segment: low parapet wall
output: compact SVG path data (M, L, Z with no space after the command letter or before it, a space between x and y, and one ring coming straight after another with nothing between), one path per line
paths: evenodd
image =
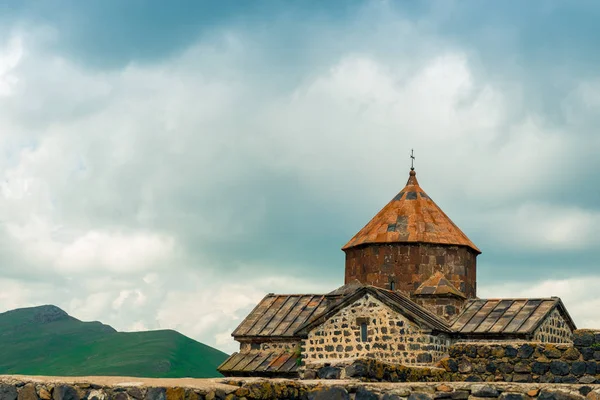
M302 375L304 379L338 379L351 378L366 381L407 382L445 382L443 381L542 383L567 383L600 384L600 331L580 330L575 332L573 344L556 344L528 342L465 342L452 345L449 349L449 357L444 358L434 366L425 367L394 365L374 359L359 359L326 364L306 364Z
M470 383L466 382L454 383L368 383L344 380L310 381L253 378L243 379L154 379L93 377L80 379L7 376L0 376L0 400L141 400L269 400L274 399L337 400L537 400L600 400L600 385L560 384Z

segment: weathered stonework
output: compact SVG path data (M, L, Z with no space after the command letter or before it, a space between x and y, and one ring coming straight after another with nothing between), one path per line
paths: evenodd
M391 283L394 282L395 288L409 294L413 293L422 283L438 271L442 271L449 281L468 298L476 298L476 252L468 247L428 244L391 243L392 244L371 244L345 249L346 255L345 284L357 280L363 283L387 289L391 289Z
M336 360L363 358L372 358L384 360L390 363L411 365L424 364L430 364L444 356L450 343L450 339L442 335L436 336L422 332L419 326L405 317L386 306L374 297L368 295L342 309L324 323L310 331L304 345L304 357L307 363L324 362ZM361 341L361 325L364 321L367 325L367 341Z
M465 301L464 299L451 296L415 296L411 298L416 303L426 308L435 314L444 318L449 321L455 318L462 311Z
M553 343L573 343L573 335L565 321L558 311L554 309L547 318L534 333L534 341Z
M128 400L273 400L281 399L298 400L348 400L353 399L362 400L600 400L600 385L584 384L548 384L451 382L441 383L374 383L351 380L302 381L281 379L274 380L250 378L235 379L231 378L217 380L207 379L165 379L125 380L121 378L94 377L76 380L63 378L21 377L0 376L0 400L32 399L55 400L107 400L111 399Z
M256 341L248 341L240 343L240 353L247 353L255 351L295 351L301 344L301 340L285 341L280 341L271 340L262 342Z

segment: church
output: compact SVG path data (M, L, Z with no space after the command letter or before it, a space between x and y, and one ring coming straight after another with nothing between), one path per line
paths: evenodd
M477 256L482 252L422 189L418 183L415 170L411 168L406 186L342 248L346 256L344 285L326 294L267 294L234 331L232 335L240 344L240 351L231 355L218 369L225 376L299 377L305 363L313 365L348 362L361 358L373 358L387 363L418 366L431 366L445 356L450 345L459 341L521 341L559 343L571 343L575 325L559 297L483 299L477 298Z

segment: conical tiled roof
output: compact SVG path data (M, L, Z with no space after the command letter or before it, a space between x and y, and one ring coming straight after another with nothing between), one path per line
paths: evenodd
M414 293L416 295L452 295L463 298L466 298L464 294L457 289L445 276L442 272L438 271L428 279L419 286Z
M423 243L457 245L466 246L481 254L481 252L420 187L417 180L415 171L411 169L408 181L404 189L399 193L362 229L341 249L345 250L357 246L367 244L406 243Z

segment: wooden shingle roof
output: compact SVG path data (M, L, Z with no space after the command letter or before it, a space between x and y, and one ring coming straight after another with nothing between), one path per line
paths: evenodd
M283 376L288 375L293 376L297 374L298 366L297 355L292 352L283 351L241 353L234 353L216 369L227 376L243 375L268 376L272 375Z
M411 169L408 181L404 189L399 193L364 227L341 249L345 250L353 247L368 244L405 243L423 243L456 245L469 247L479 254L481 252L475 245L451 220L421 188L417 180L415 171Z
M392 308L402 313L409 318L431 329L443 332L450 332L450 328L445 321L425 308L415 303L406 296L398 292L390 291L376 287L353 283L349 285L345 285L333 292L323 295L311 294L301 295L297 294L285 295L268 294L231 334L237 339L248 338L282 338L280 339L299 337L307 333L307 329L320 323L343 307L363 296L368 292Z
M467 302L464 310L451 325L452 330L464 336L521 336L533 333L551 312L557 308L571 329L576 329L575 325L560 299L556 297L551 298L529 299L478 299Z
M340 299L340 296L331 296L311 294L301 295L282 295L268 294L232 333L233 337L293 337L296 330L314 317L320 315L328 309L335 301Z

